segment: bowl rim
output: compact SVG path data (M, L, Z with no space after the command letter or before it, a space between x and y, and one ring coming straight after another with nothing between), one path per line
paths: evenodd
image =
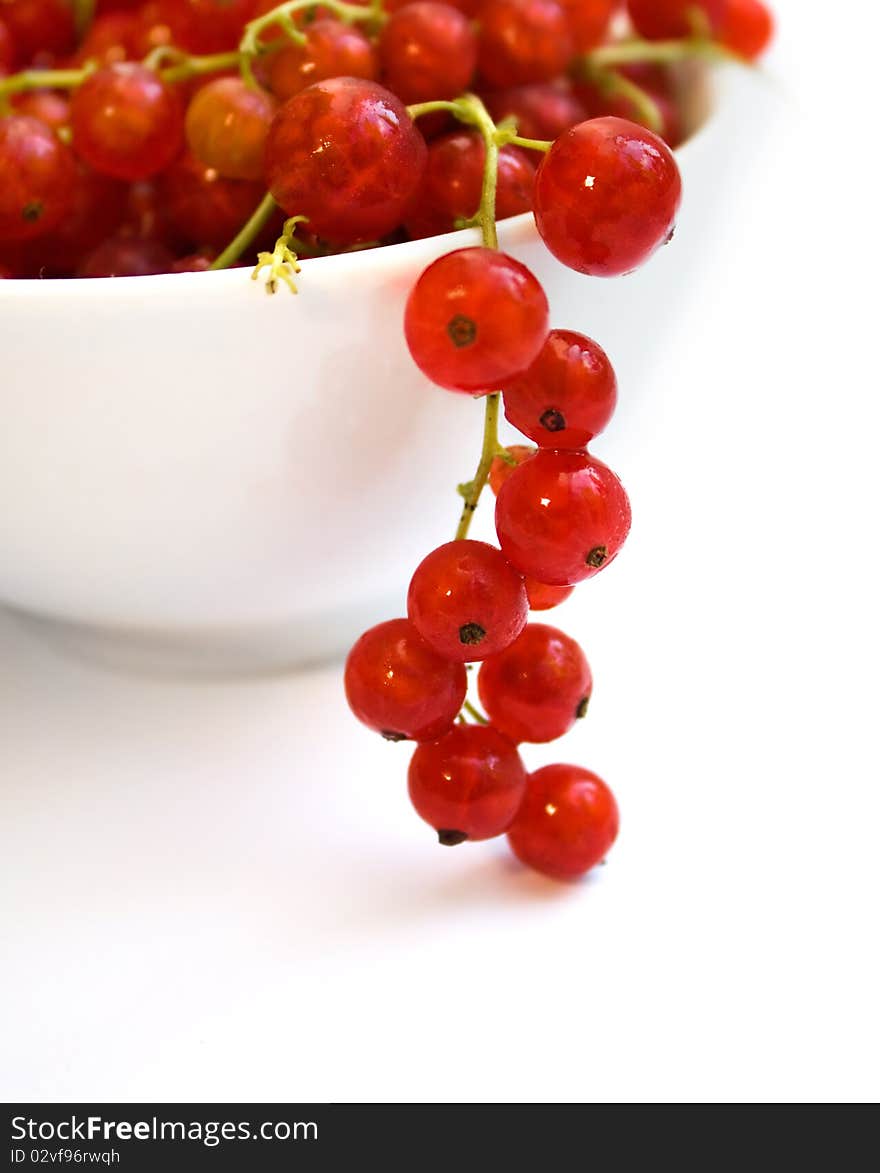
M0 280L0 299L25 292L30 296L55 296L61 291L78 298L84 295L106 293L109 287L130 292L134 283L146 292L163 288L173 282L178 291L185 282L199 281L204 287L210 281L212 288L251 281L252 269L250 265L220 270L96 278L51 277L43 278L9 278ZM430 258L439 255L440 241L444 244L443 252L450 252L479 242L479 229L467 228L438 235L325 256L299 259L302 271L320 269L322 275L331 276L337 268L355 272L361 277L372 269L406 265L410 258L421 253ZM688 157L693 149L710 131L717 120L721 86L719 79L729 71L723 63L714 69L709 77L708 98L705 115L690 135L675 151L676 157ZM499 243L510 248L518 248L540 240L532 211L530 211L498 221Z

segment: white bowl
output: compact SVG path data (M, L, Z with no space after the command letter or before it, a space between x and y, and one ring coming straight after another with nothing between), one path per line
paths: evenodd
M190 672L257 670L302 664L339 653L372 621L402 612L405 587L413 568L431 546L452 536L459 509L453 486L471 475L479 446L482 409L468 398L434 389L419 375L405 347L402 330L403 301L421 270L438 255L476 240L465 232L376 250L304 261L296 299L283 290L271 299L245 270L104 280L0 281L0 601L68 645L127 665ZM673 245L632 278L608 282L587 279L557 264L539 241L530 215L502 224L500 245L531 267L549 294L553 324L583 330L606 346L620 371L624 403L634 390L624 378L637 369L622 356L635 348L644 362L664 329L661 308L673 302L684 275ZM729 78L714 118L679 154L687 197L682 228L713 189L725 152L725 131L746 82Z

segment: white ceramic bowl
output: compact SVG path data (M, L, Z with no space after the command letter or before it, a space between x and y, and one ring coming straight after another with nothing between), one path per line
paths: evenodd
M0 282L0 601L70 646L129 665L187 672L270 669L312 661L341 652L368 623L402 612L405 586L416 563L433 545L452 536L459 507L453 486L471 475L479 446L482 409L468 398L436 390L422 379L403 344L402 316L405 297L420 271L439 254L476 240L473 231L369 251L304 262L296 299L282 290L272 299L243 270L108 280ZM589 280L559 265L541 245L529 215L502 224L500 245L531 267L549 293L553 324L582 330L603 343L618 366L625 404L638 366L622 357L631 349L646 362L686 270L673 245L632 278L608 282ZM681 230L711 196L725 152L725 133L744 82L733 78L721 85L722 100L709 124L679 153L687 195Z

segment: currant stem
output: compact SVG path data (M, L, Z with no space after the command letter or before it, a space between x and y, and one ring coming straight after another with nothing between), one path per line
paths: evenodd
M693 37L674 40L649 42L641 39L636 39L604 46L585 54L582 60L588 68L611 69L624 65L645 63L668 64L695 58L710 60L742 61L739 57L715 41L702 37Z
M169 83L184 81L197 76L238 68L240 61L240 54L234 51L204 56L195 56L187 57L179 63L168 68L161 70L162 79Z
M455 540L465 540L469 531L472 518L477 508L482 492L486 485L493 460L503 451L498 439L498 426L500 402L500 393L496 392L486 396L486 403L481 457L473 480L469 484L459 524L455 536Z
M509 137L505 135L502 145L513 145L525 149L539 151L545 153L549 151L553 144L551 140L541 140L526 138L520 136L512 133Z
M296 26L292 18L296 12L316 8L315 0L288 0L268 12L251 21L245 28L244 34L239 44L236 64L240 67L243 78L254 87L258 85L253 72L253 61L269 49L277 47L277 42L270 45L261 42L261 34L273 26L280 25L287 41L301 45L306 43L306 34ZM345 24L366 23L378 29L387 19L382 0L372 0L368 6L346 3L341 0L322 0L321 10L327 10Z
M597 66L585 58L581 63L580 73L583 78L597 87L604 96L609 98L620 97L630 102L639 118L647 128L656 133L661 133L664 125L662 112L656 102L647 91L630 79L613 69Z
M412 119L440 111L452 113L459 121L477 129L483 138L486 152L480 205L476 214L465 226L480 227L485 247L497 249L498 243L495 211L497 190L499 147L516 139L515 131L498 128L480 98L473 94L465 94L452 101L430 101L409 106L406 110ZM549 149L549 143L538 149Z
M463 712L467 712L475 721L477 723L481 725L488 725L489 721L471 702L466 700L463 706Z
M94 19L96 6L96 0L73 0L74 17L75 27L78 39L81 40L84 34L92 24Z
M4 103L7 98L15 94L36 89L72 89L80 85L96 67L90 63L80 69L62 70L25 70L0 81L0 104Z
M277 209L277 205L271 194L267 193L262 200L252 215L233 240L219 255L210 266L210 270L218 270L226 268L238 261L241 255L254 241L265 227Z

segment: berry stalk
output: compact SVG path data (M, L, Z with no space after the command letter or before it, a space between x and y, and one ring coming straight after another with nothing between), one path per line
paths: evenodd
M605 45L585 54L582 60L588 68L611 69L625 65L640 64L673 64L691 59L700 59L708 61L734 61L742 63L741 58L716 40L701 36L662 41L652 41L636 39Z
M267 192L252 215L229 245L220 253L210 266L212 270L224 269L235 263L241 255L253 242L260 234L277 209L277 205L271 194Z

